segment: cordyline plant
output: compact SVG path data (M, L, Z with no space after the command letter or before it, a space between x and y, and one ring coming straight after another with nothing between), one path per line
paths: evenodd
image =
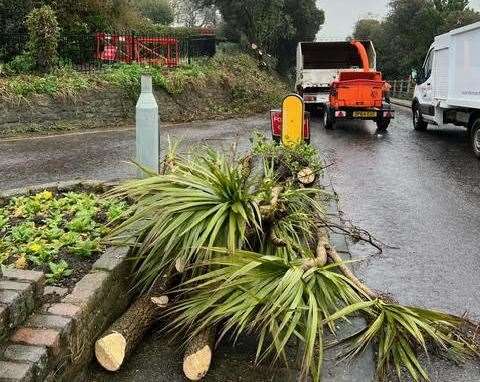
M182 265L183 282L175 291L175 304L167 314L173 319L167 328L176 332L189 332L191 339L203 330L215 327L221 340L227 334L235 338L247 332L258 337L257 362L282 360L288 365L287 346L294 341L301 342L303 353L301 371L303 377L320 381L326 330L335 334L337 322L359 315L365 316L367 327L338 343L349 343L342 357L347 360L357 355L372 343L377 347L377 375L382 380L393 365L400 379L405 370L415 381L428 380L427 373L418 360L419 351L427 352L432 346L459 360L479 355L477 348L462 332L463 319L448 314L421 308L403 306L384 299L359 282L332 248L324 246L329 263L319 257L315 247L319 222L326 221L320 196L326 194L321 190L300 187L293 172L287 178L279 176L276 155L285 158L281 148L238 160L209 150L190 159L168 154L165 162L166 174L128 183L115 190L114 196L129 197L134 201L123 222L112 233L110 240L119 243L127 243L134 248L136 261L136 285L146 290L159 277L171 274L180 261ZM253 165L259 155L261 166Z

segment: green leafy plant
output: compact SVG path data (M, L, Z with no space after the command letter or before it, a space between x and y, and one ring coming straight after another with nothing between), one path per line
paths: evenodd
M119 188L113 195L123 197L129 197L135 200L134 206L128 211L129 217L110 234L110 241L114 243L129 243L135 247L138 259L137 266L137 283L146 288L161 274L168 273L179 261L187 266L210 259L212 252L204 247L223 246L233 249L242 247L247 240L246 230L260 230L260 212L252 194L252 185L242 174L241 167L234 161L210 150L207 155L191 159L178 159L171 174L150 177L144 180L130 182Z
M51 70L58 62L58 53L57 53L59 33L59 27L55 13L51 7L47 5L45 5L37 9L32 10L27 17L26 22L28 28L29 34L28 48L29 52L35 60L36 66L40 71L47 72Z
M37 234L37 232L35 228L35 224L32 222L26 222L12 228L11 233L11 237L13 242L20 243L26 243L35 238Z
M48 263L48 266L51 272L46 274L47 279L47 283L52 284L53 284L59 281L64 278L69 276L73 273L73 269L69 269L69 265L68 264L65 260L62 260L57 263L51 262Z
M318 267L314 259L298 259L290 262L275 256L265 256L255 253L240 251L232 253L219 249L215 249L227 256L213 258L206 264L211 271L201 276L191 279L183 285L182 291L188 295L169 312L177 317L172 324L172 330L194 328L192 337L207 327L218 325L223 328L220 337L229 333L236 338L243 333L253 333L259 336L257 358L259 362L273 356L274 361L280 358L287 363L286 347L293 338L304 343L304 351L302 369L304 376L311 372L315 380L319 380L323 355L323 344L324 322L346 305L363 304L361 292L357 291L348 279L335 271L336 265ZM329 324L328 329L335 333L335 325Z
M85 258L91 257L94 253L99 252L100 248L100 244L99 244L98 240L91 240L87 239L85 240L81 240L76 242L75 245L70 247L72 254Z
M326 322L332 322L352 314L360 312L369 317L370 324L347 339L353 341L342 358L350 359L364 350L368 345L373 343L378 344L377 367L378 377L385 378L390 365L393 365L400 379L402 378L402 370L406 369L414 381L430 380L427 373L418 360L417 349L421 349L428 355L427 346L434 347L456 361L462 361L479 355L478 350L460 329L465 323L464 319L438 311L389 303L379 299L370 301L367 305L363 304L358 304L346 307L330 317Z
M9 219L4 215L0 213L0 230L1 230L7 226Z

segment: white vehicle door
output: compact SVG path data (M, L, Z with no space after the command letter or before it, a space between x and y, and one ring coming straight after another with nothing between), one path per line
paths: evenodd
M433 119L435 111L434 104L434 88L433 79L434 81L433 71L434 49L430 50L424 63L422 76L423 82L419 86L419 101L422 114L427 119Z

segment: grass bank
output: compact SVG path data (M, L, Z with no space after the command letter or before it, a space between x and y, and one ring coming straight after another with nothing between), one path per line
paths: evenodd
M152 76L155 91L160 107L160 116L163 121L183 122L201 119L214 119L244 116L265 111L279 104L282 98L288 91L287 86L276 74L261 69L255 60L245 54L227 55L220 54L212 59L200 61L174 69L136 64L120 64L114 65L100 72L90 73L81 73L68 68L62 68L50 74L44 75L20 75L9 77L0 77L0 107L6 116L10 110L15 116L0 122L0 130L5 127L1 123L28 123L29 119L35 122L37 132L42 130L41 123L56 120L55 126L68 125L68 113L56 119L54 111L61 105L61 109L68 112L68 107L75 109L73 113L77 119L89 119L82 117L82 108L78 106L89 102L90 99L107 96L111 92L115 98L121 97L124 108L122 115L127 119L132 119L134 112L134 106L140 90L139 78L144 73ZM40 116L35 114L38 105L52 109L43 112ZM110 111L105 108L101 113L109 115ZM49 123L48 131L52 129L52 123ZM118 106L107 104L111 109Z

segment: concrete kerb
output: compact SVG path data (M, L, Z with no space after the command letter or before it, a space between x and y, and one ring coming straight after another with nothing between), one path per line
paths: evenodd
M337 363L337 359L345 349L341 347L338 348L334 347L326 350L324 365L322 373L322 381L327 382L371 382L375 381L375 352L373 346L369 345L364 351L348 363L344 362ZM330 221L337 223L342 223L342 213L341 213L339 197L335 190L331 179L327 171L323 177L325 191L332 195L327 202L326 213ZM347 337L357 332L366 326L366 320L362 317L358 316L350 320L350 323L344 323L338 324L337 331L337 338L327 334L326 342L330 342L337 341ZM330 240L332 245L344 260L352 260L346 235L340 233L330 232Z

